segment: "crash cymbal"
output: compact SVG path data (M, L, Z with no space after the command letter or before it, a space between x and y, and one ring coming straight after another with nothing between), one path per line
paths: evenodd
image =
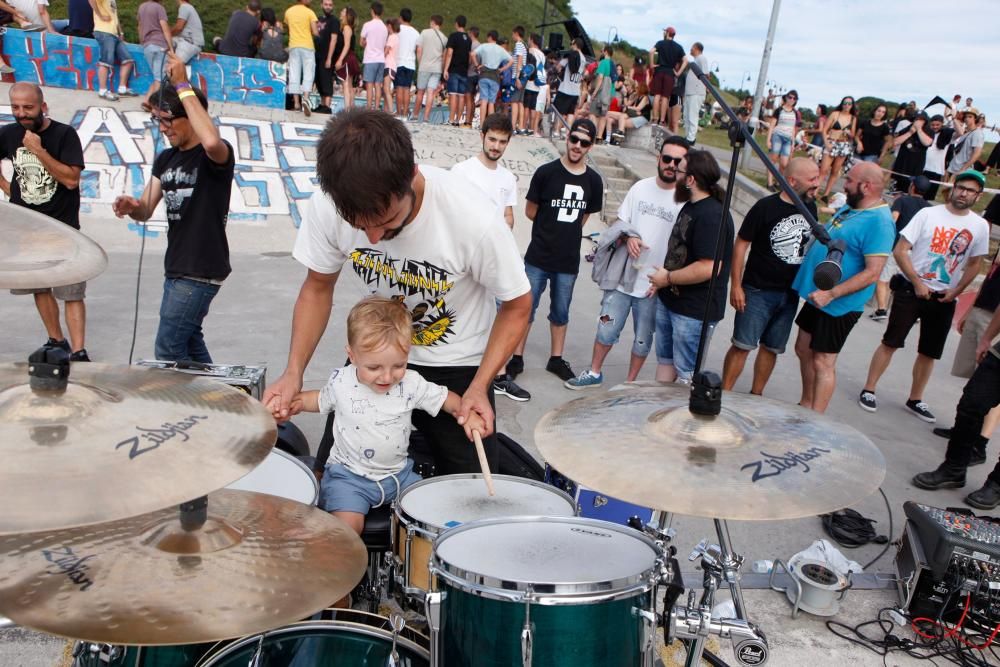
M360 581L367 563L366 548L355 532L343 522L320 509L287 499L245 491L222 490L209 495L208 520L201 528L186 532L180 525L176 508L114 522L48 533L0 537L0 612L19 625L52 634L99 643L153 645L201 643L261 632L303 619L343 597Z
M99 245L79 231L62 222L22 206L0 201L0 237L4 238L0 246L0 288L7 289L42 288L73 284L91 279L102 273L107 265L107 256Z
M35 390L29 385L28 364L0 364L0 509L0 535L74 527L135 516L197 498L243 477L267 456L277 437L274 419L261 404L244 393L217 381L181 373L165 373L150 369L90 363L73 363L65 392Z
M722 413L716 418L692 415L688 409L689 387L681 385L626 388L572 401L544 415L535 429L535 442L547 462L571 479L604 493L636 504L685 515L738 520L768 520L806 517L841 509L878 490L886 472L883 455L868 438L850 426L801 407L747 394L723 392Z

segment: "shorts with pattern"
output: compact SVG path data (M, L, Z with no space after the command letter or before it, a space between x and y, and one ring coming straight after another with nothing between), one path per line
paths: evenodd
M847 157L852 155L855 147L851 141L832 141L826 149L826 154L833 158L842 157Z

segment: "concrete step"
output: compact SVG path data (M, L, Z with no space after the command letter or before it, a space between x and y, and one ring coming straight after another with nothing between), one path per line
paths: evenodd
M633 184L635 180L622 176L624 177L607 177L607 187L611 190L624 194Z
M595 166L605 178L610 179L614 178L619 179L626 178L627 176L624 168L616 164L615 166L597 165Z
M602 152L603 151L592 150L588 156L591 161L599 167L615 167L618 165L617 158L613 155Z

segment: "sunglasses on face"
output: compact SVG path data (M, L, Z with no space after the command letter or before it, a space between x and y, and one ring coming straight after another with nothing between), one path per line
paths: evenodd
M674 164L679 166L684 158L682 157L673 157L666 155L662 155L660 159L663 164L666 165Z
M592 146L593 142L589 140L582 139L574 135L569 135L568 139L571 144L579 144L583 148L588 148Z

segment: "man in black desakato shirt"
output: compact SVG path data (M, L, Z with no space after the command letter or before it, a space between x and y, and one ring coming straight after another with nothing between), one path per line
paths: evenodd
M599 212L603 205L603 185L600 175L586 164L586 157L597 135L596 125L588 119L577 119L572 125L568 136L565 156L540 166L533 175L526 198L525 215L532 223L532 238L525 254L525 270L531 287L532 299L531 322L547 284L550 288L550 315L551 355L545 368L565 382L576 375L563 357L571 299L579 268L582 231L590 214ZM505 370L512 380L523 371L523 355L528 333L527 329Z
M76 229L80 229L79 216L80 200L79 185L84 159L80 139L73 127L50 119L41 88L32 83L20 82L10 87L9 94L12 114L16 121L0 129L0 159L11 159L14 169L14 178L9 182L0 174L0 190L7 194L11 203L36 211L63 222ZM50 288L11 290L15 294L32 294L38 311L49 338L47 344L61 347L71 354L71 361L90 361L84 346L86 313L84 301L86 282L74 284ZM69 342L62 336L57 299L63 301Z
M234 168L234 152L230 144L221 138L207 111L208 103L203 93L188 82L183 63L172 54L167 57L171 85L164 87L152 114L153 119L172 146L155 159L150 180L141 199L123 195L114 202L114 212L120 217L127 215L138 221L147 221L162 198L165 202L169 227L165 266L165 281L155 348L156 358L163 360L190 360L205 363L212 363L202 332L202 322L223 281L231 273L226 227Z

